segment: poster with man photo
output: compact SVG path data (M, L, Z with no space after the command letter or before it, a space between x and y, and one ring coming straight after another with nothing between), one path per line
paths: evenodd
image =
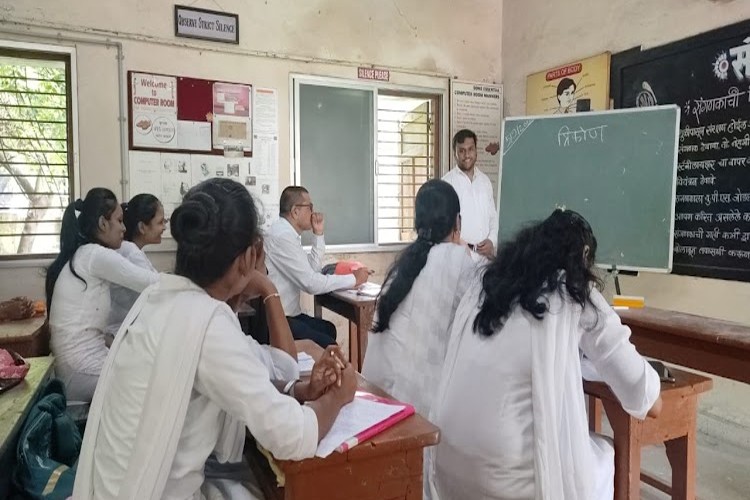
M527 79L526 114L530 116L537 115L566 114L584 111L600 111L609 109L609 88L610 52L602 54L530 75Z

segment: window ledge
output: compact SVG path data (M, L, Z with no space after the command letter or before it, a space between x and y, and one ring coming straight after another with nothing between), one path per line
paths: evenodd
M326 244L325 250L327 255L353 254L366 253L386 253L399 252L408 246L408 243L396 243L392 244L346 244L336 245ZM308 245L304 247L305 251L310 251L312 247Z

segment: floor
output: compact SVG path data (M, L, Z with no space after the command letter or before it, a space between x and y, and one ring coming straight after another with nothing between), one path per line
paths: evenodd
M750 500L750 450L734 445L723 440L715 439L699 431L697 441L697 498L701 500ZM671 476L671 471L663 445L646 447L642 452L642 470L669 484ZM648 485L642 483L641 492L641 500L669 500L670 496ZM603 432L611 436L611 431L604 416L603 421Z

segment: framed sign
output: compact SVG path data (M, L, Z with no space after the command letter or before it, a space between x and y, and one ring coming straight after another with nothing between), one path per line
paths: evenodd
M239 44L239 15L185 6L175 5L174 14L175 36L229 43Z

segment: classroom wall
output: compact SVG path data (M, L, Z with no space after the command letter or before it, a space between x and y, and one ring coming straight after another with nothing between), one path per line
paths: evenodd
M133 70L248 83L278 89L280 138L279 154L280 186L290 183L289 125L289 80L291 72L356 79L357 65L373 65L391 70L391 83L447 89L450 77L482 81L501 81L501 2L494 0L463 1L459 9L447 0L432 0L427 10L421 0L398 0L391 2L355 2L343 0L254 0L224 0L219 4L209 0L190 2L195 7L226 11L240 15L240 46L175 38L173 24L173 1L157 0L108 1L4 0L0 12L0 38L77 46L80 186L83 193L95 186L106 186L121 194L117 47L101 45L105 40L121 44L125 71ZM0 298L21 294L40 297L44 288L40 262L12 263L0 262ZM392 252L357 255L381 276L393 258ZM159 270L172 268L173 253L159 253L152 256ZM71 37L89 42L71 42Z
M614 53L640 45L646 48L667 43L750 18L750 1L746 0L623 0L616 2L603 2L599 0L568 0L564 2L550 2L543 0L508 0L504 2L502 44L503 70L506 116L524 115L525 109L526 78L529 74L606 51ZM621 278L622 293L645 296L647 305L735 321L750 325L750 284L738 282L672 275L642 274L636 278ZM750 385L717 378L713 389L701 402L699 425L702 430L750 448Z

